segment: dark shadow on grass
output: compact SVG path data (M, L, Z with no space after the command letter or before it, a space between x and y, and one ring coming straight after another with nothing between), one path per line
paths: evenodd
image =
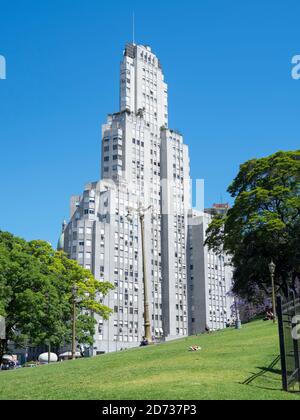
M281 385L281 370L276 368L280 360L280 356L279 356L267 367L258 367L259 371L258 373L254 374L244 382L243 381L242 385L250 385L256 380L261 377L262 377L267 373L271 373L278 376L278 378L277 378L280 383L280 388L263 387L263 386L258 385L254 384L255 388L271 391L281 391L283 392ZM300 394L300 392L291 390L289 393L294 394Z
M252 375L252 376L242 383L242 385L250 385L256 380L262 377L267 373L271 373L276 375L281 376L281 370L275 368L278 364L280 360L280 356L279 356L267 367L258 367L259 371L258 373ZM264 389L272 390L278 390L278 388L274 389L275 388L266 388ZM260 387L258 387L263 389L265 388Z

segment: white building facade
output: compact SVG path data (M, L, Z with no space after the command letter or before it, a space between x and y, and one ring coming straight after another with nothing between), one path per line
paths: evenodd
M232 323L235 319L234 299L231 293L233 278L233 269L230 258L225 254L218 255L211 251L205 246L206 236L206 232L212 220L213 211L202 212L191 210L189 214L188 255L189 295L189 331L190 335L202 333L207 330L213 331L225 329L228 323Z
M94 354L100 354L138 346L144 334L143 278L140 224L136 212L140 206L152 206L146 217L146 254L152 334L158 339L166 340L188 336L188 269L187 265L188 211L191 207L190 178L190 164L188 148L184 143L181 134L168 129L168 90L159 60L149 47L131 44L127 44L121 65L120 90L120 111L109 116L102 130L101 181L87 185L82 196L71 197L71 218L64 231L64 249L69 256L91 271L99 281L109 281L115 285L115 289L103 302L114 310L108 322L98 317L95 335ZM128 218L128 209L132 214Z

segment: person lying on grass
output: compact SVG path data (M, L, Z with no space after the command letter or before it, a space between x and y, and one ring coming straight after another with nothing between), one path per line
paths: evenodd
M201 351L202 350L201 347L194 345L189 348L190 350L190 351L196 352L194 351Z

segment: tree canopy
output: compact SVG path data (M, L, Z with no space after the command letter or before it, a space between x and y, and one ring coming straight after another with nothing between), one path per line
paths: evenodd
M106 320L112 311L102 303L101 297L105 296L113 287L110 282L97 282L90 271L86 270L75 261L68 259L64 253L54 251L48 243L41 241L27 242L8 233L0 232L0 314L6 318L6 332L7 338L0 349L0 357L6 349L7 341L12 341L18 346L38 346L48 344L58 347L71 342L72 304L73 300L72 289L76 286L78 318L76 335L78 342L84 344L92 344L95 330L95 320L92 314L98 314Z
M244 297L252 299L256 296L258 290L268 293L270 286L270 275L268 266L272 259L276 265L276 283L278 291L287 295L290 289L295 289L300 277L300 151L292 151L288 152L279 152L266 158L250 160L242 165L238 174L228 190L235 201L233 206L225 216L215 216L207 232L207 245L217 252L223 249L232 256L232 262L235 268L234 283L234 291Z

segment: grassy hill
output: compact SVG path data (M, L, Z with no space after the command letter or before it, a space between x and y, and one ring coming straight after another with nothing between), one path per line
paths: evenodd
M93 358L36 368L0 373L0 399L50 399L137 400L141 399L176 400L186 399L191 400L218 400L239 399L246 400L289 399L300 400L300 393L288 394L281 391L281 380L279 365L276 361L279 353L278 344L277 327L261 321L246 325L241 331L229 330L208 335L188 338L180 341ZM188 347L194 344L201 346L202 352L189 352Z

